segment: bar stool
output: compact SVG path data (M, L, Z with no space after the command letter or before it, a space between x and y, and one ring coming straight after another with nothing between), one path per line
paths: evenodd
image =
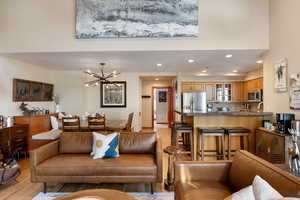
M223 128L217 127L201 127L199 128L198 129L198 134L197 153L201 156L201 160L204 160L204 157L207 156L214 156L218 158L220 157L225 160L224 143L225 131ZM215 155L205 155L205 152L208 152L204 150L205 138L206 137L216 137L217 141L216 150L215 149L216 153ZM221 155L219 149L219 144L221 138Z
M194 160L194 148L193 131L193 127L188 125L184 123L174 123L173 128L174 134L173 132L174 138L174 146L178 147L182 146L183 147L181 151L180 150L180 154L189 154L191 155L191 159ZM182 145L179 144L182 143Z
M227 134L228 146L228 160L230 160L231 156L231 151L235 152L237 150L232 150L231 147L231 138L234 137L240 137L240 148L243 150L245 150L244 141L244 137L246 137L247 141L247 151L249 151L250 143L249 138L251 130L241 127L224 127L225 131L226 136Z

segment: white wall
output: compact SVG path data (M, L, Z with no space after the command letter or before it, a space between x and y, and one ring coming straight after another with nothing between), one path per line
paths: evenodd
M0 57L0 115L8 116L21 115L22 113L19 108L20 102L13 102L12 93L13 95L13 79L15 78L22 79L52 83L49 78L49 70L36 66L22 62L11 59ZM26 102L31 106L40 107L54 111L54 103L50 102Z
M290 110L289 105L289 97L288 92L283 93L279 93L275 92L274 87L274 75L273 64L277 61L283 58L288 58L289 66L288 70L289 74L293 73L300 72L300 60L299 56L300 48L300 36L299 38L300 28L299 24L300 14L299 10L300 6L300 0L270 0L270 19L271 23L270 28L270 50L266 56L264 62L264 93L265 103L264 107L266 111L279 112L296 113L298 118L300 119L300 112Z
M142 95L147 95L151 96L151 98L143 98L142 101L142 127L152 127L152 96L153 96L152 91L152 87L167 87L172 86L172 82L170 81L165 81L161 80L157 81L146 80L142 80Z
M75 27L75 0L28 0L24 1L16 0L0 0L0 25L1 29L0 38L0 52L36 52L69 51L73 52L77 51L136 50L185 50L226 49L268 49L269 45L269 0L199 0L199 38L161 39L114 39L92 40L76 40L74 35Z

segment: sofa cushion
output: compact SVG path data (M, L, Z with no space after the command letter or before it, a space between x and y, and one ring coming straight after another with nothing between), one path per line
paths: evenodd
M152 133L121 133L119 143L119 152L122 154L134 153L135 154L144 154L151 153L151 154L155 152L156 140L157 135Z
M90 154L92 151L92 142L93 140L92 135L91 133L77 132L64 132L61 134L60 141L60 153L64 154L69 153L73 154L76 153L85 153Z
M96 160L92 159L89 154L61 154L51 158L43 162L36 167L36 174L40 176L156 176L157 167L156 167L154 155L150 154L123 154L116 158L112 158Z
M198 181L196 182L184 182L176 183L176 195L178 195L181 197L178 199L187 200L197 200L201 199L210 200L223 200L227 197L232 194L232 192L229 187L225 184L220 182L214 181Z
M282 170L268 162L248 152L244 151L238 151L235 156L229 173L229 182L234 190L237 191L252 184L255 176L258 175L268 182L275 189L284 196L293 196L300 197L300 180L286 172Z

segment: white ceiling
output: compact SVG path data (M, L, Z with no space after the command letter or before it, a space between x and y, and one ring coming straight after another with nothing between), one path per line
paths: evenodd
M243 74L255 68L262 67L255 62L258 61L266 50L209 50L205 51L201 51L144 51L134 52L130 51L122 52L77 52L47 53L29 53L1 54L5 56L51 69L58 70L80 70L88 68L96 68L100 62L106 62L107 66L106 69L111 70L115 69L121 72L158 73L164 72L167 73L200 74L206 67L208 70L208 75L222 75L230 73L234 70L238 70L238 74ZM233 58L225 58L225 54L232 54ZM195 63L188 63L187 59L194 59ZM163 67L157 67L156 63L161 63Z

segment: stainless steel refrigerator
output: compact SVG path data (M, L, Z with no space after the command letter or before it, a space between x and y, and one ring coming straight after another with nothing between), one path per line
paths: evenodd
M185 113L206 113L207 111L207 105L206 96L206 92L185 92L183 93L182 94L182 112Z

